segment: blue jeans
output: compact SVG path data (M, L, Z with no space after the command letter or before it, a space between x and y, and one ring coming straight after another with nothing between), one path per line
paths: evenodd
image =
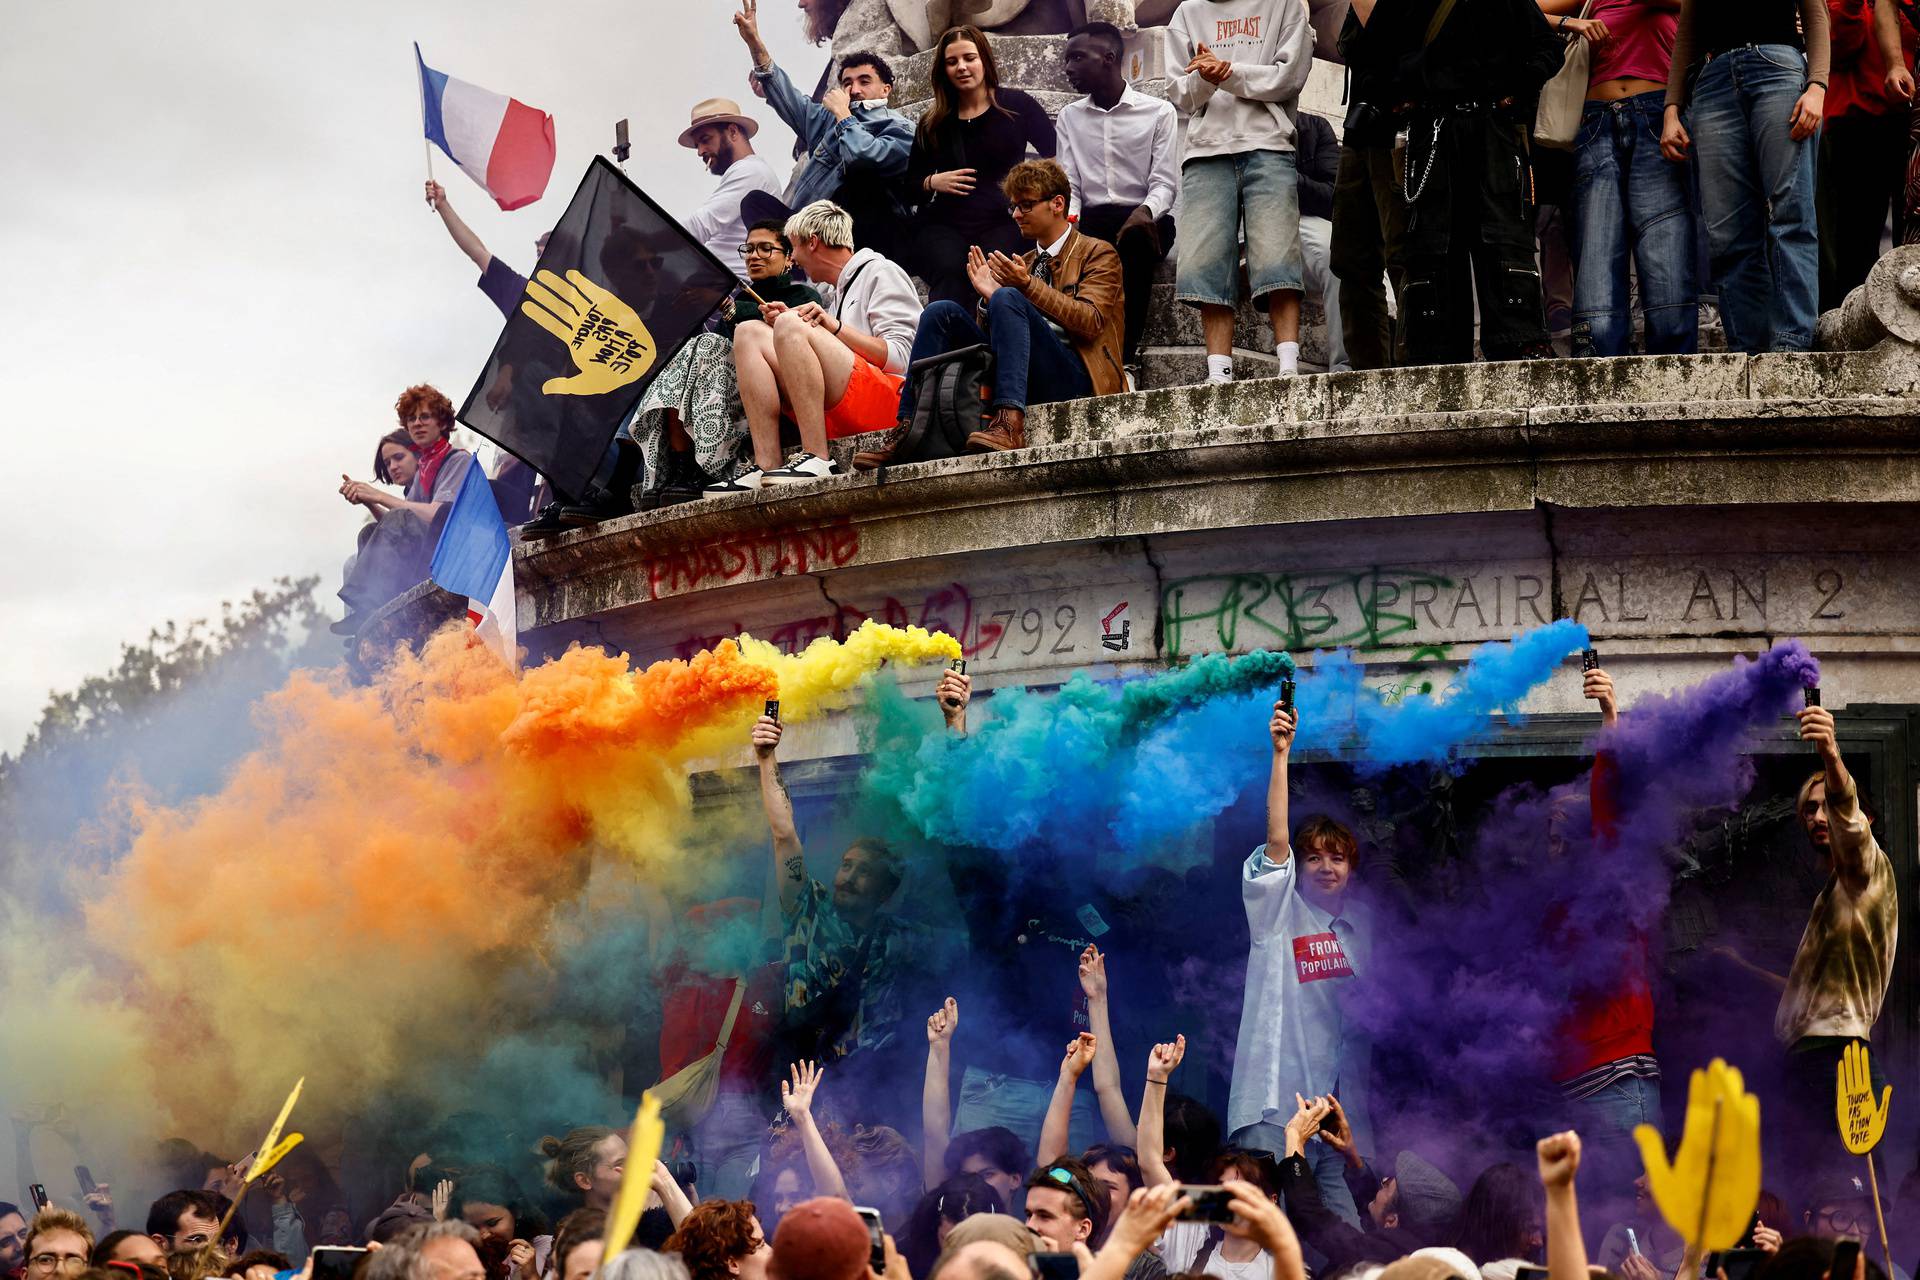
M1249 297L1256 302L1276 291L1303 291L1304 277L1296 158L1291 151L1256 150L1247 153L1192 158L1183 163L1176 293L1178 302L1233 307L1236 303L1243 224Z
M712 1109L694 1129L698 1187L704 1196L725 1199L744 1199L749 1193L769 1119L752 1095L721 1091Z
M1641 1158L1632 1134L1635 1126L1644 1123L1663 1130L1660 1081L1646 1077L1630 1076L1616 1080L1594 1096L1566 1103L1571 1127L1581 1135L1583 1146L1580 1193L1624 1216L1633 1207L1633 1181L1642 1169Z
M1044 315L1016 289L1002 286L987 302L987 327L985 333L965 308L946 299L931 303L922 314L916 330L909 363L984 342L990 345L995 358L995 387L991 408L1026 409L1030 404L1082 398L1092 394L1091 379L1079 354L1053 331ZM899 413L901 422L912 418L916 402L912 377L902 385Z
M951 1136L998 1126L1010 1130L1022 1140L1030 1154L1034 1152L1054 1087L1052 1083L989 1072L971 1065L963 1073ZM1093 1099L1086 1089L1076 1092L1069 1125L1069 1154L1076 1155L1106 1137ZM938 1171L927 1171L929 1180L935 1179Z
M1308 1141L1302 1153L1314 1177L1323 1204L1356 1229L1366 1229L1361 1214L1344 1177L1344 1157L1323 1141ZM1234 1132L1229 1140L1240 1147L1272 1153L1276 1161L1285 1158L1285 1126L1261 1121Z
M1817 315L1819 262L1814 182L1815 139L1792 140L1789 121L1793 106L1805 87L1805 55L1786 44L1737 48L1708 61L1694 90L1688 127L1699 162L1712 265L1730 349L1750 352L1809 349Z
M1686 166L1667 161L1658 150L1665 92L1656 90L1609 102L1587 101L1576 141L1573 232L1575 264L1573 354L1611 357L1628 354L1630 343L1629 254L1638 273L1647 354L1693 354L1698 348L1698 301L1694 263L1694 231Z

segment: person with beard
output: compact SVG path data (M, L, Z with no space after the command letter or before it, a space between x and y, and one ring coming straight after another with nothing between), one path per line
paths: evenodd
M0 1280L9 1280L23 1272L25 1260L24 1249L27 1233L27 1223L18 1206L7 1202L0 1202Z
M739 247L745 240L747 230L741 208L743 199L755 190L778 196L783 186L766 160L755 153L750 141L758 130L757 122L741 114L736 101L713 97L694 106L690 124L679 136L679 145L695 151L704 165L722 181L705 202L683 224L723 264L739 262ZM745 279L743 263L734 269Z
M1137 386L1140 347L1156 269L1172 249L1175 233L1173 210L1179 196L1178 115L1171 103L1130 88L1123 74L1124 44L1120 30L1107 22L1091 22L1072 33L1065 48L1064 67L1069 84L1084 96L1061 109L1056 124L1060 162L1071 184L1071 207L1083 235L1113 244L1120 255L1124 291L1123 363Z
M1787 1052L1788 1113L1803 1141L1832 1140L1836 1073L1848 1046L1866 1043L1879 1016L1891 979L1898 929L1897 885L1890 859L1878 843L1838 744L1832 712L1816 704L1799 712L1800 736L1818 752L1822 767L1801 785L1796 808L1802 825L1827 880L1815 900L1776 1011L1774 1034ZM1872 1093L1877 1104L1885 1085L1878 1057L1872 1059Z

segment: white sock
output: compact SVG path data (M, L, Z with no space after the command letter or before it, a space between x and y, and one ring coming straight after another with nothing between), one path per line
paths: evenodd
M1233 363L1231 355L1214 355L1207 355L1208 377L1210 381L1233 381Z
M1297 374L1299 366L1299 343L1295 341L1285 341L1277 344L1278 369L1281 376Z

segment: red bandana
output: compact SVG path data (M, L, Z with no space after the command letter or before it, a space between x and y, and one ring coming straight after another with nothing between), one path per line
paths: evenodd
M450 451L450 441L444 435L433 444L418 452L418 463L417 480L424 500L431 500L438 473Z

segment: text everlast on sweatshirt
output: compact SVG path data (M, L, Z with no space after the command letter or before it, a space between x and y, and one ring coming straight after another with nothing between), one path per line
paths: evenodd
M1183 66L1204 43L1216 57L1231 64L1231 72L1217 88L1196 72L1176 74L1170 80L1172 101L1189 116L1184 159L1268 150L1295 150L1294 112L1312 66L1313 35L1304 0L1184 0L1169 22L1179 66Z

